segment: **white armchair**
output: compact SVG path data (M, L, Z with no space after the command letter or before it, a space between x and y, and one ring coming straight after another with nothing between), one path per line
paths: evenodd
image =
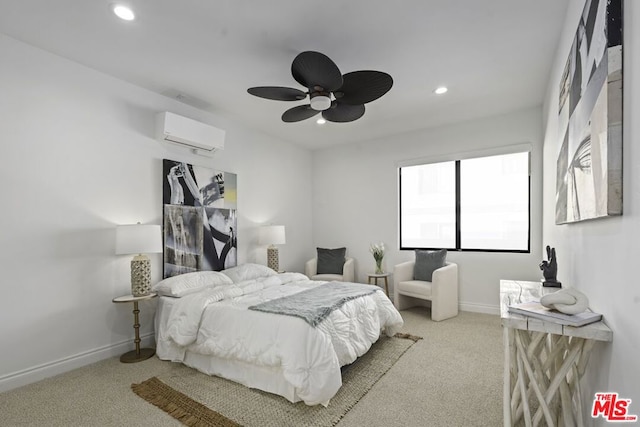
M342 274L343 275L335 274L317 274L317 258L314 258L306 262L305 267L305 274L312 280L335 281L354 282L355 278L355 274L354 259L346 256Z
M447 262L444 267L434 270L431 282L417 280L413 279L415 261L410 261L394 266L394 303L397 309L400 310L415 306L431 306L431 317L433 321L441 321L456 316L458 312L458 268L456 263Z

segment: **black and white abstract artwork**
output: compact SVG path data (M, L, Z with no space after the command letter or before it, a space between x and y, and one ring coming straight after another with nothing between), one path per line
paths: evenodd
M559 98L559 126L561 143L557 161L556 192L556 224L561 224L622 214L622 0L587 0L560 83Z
M163 165L164 278L189 272L204 270L218 271L237 265L237 174L225 172L165 159Z

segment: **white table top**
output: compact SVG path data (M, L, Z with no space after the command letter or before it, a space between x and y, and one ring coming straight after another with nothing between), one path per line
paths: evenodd
M536 300L539 300L541 296L554 292L562 288L551 288L545 287L539 282L508 280L500 280L500 287L501 322L504 327L555 334L602 341L612 341L613 334L610 328L602 321L590 324L580 327L567 326L522 315L514 314L508 312L508 305Z
M390 276L391 273L387 272L383 273L367 273L367 276L370 277L386 277Z
M158 295L155 293L150 293L149 295L141 296L136 297L131 294L117 297L112 300L115 303L123 303L132 302L150 299L155 297Z

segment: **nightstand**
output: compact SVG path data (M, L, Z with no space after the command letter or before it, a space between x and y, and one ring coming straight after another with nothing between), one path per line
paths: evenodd
M111 301L115 303L128 303L133 302L134 306L133 315L134 313L135 346L135 350L125 353L120 357L120 361L124 363L133 363L145 360L151 357L155 354L155 349L151 348L140 348L140 344L141 340L139 334L139 312L138 301L149 300L156 297L157 293L152 293L148 295L138 297L131 295L126 295L115 298Z
M378 286L378 279L384 279L385 294L386 292L387 296L389 296L388 291L388 278L390 275L390 273L367 273L368 279L368 283L372 285L372 280L374 285Z

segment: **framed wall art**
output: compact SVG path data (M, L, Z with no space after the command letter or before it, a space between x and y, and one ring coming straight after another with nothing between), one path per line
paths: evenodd
M195 271L206 270L218 271L237 265L237 175L176 161L164 159L163 167L164 278Z
M556 202L556 225L622 214L622 60L623 56L622 33L622 0L587 0L573 42L560 83L559 111L560 149L557 161Z

